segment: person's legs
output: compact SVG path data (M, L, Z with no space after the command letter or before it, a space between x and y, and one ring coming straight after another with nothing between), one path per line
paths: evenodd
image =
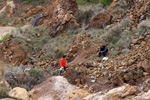
M101 53L99 53L99 57L101 57Z
M66 71L66 65L64 68L64 71Z
M63 71L61 70L60 69L60 74L58 75L62 75Z
M61 67L60 70L60 75L64 74L63 73L63 67Z
M106 57L107 53L108 52L103 52L103 56Z

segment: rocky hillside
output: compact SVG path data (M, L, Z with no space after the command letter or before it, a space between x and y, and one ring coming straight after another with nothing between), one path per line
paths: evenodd
M51 0L42 2L38 1L38 5L32 1L24 0L9 0L7 1L0 1L0 35L1 39L0 46L0 59L3 63L0 67L0 82L0 98L7 98L26 100L149 100L150 86L149 87L150 69L150 0L114 0L109 7L102 4L94 4L96 3L86 1L81 3L88 5L80 5L79 1L71 0ZM100 57L97 56L97 49L101 44L105 44L109 48L108 60L104 60ZM64 55L66 55L67 63L67 71L61 76L59 76L59 64L60 58Z

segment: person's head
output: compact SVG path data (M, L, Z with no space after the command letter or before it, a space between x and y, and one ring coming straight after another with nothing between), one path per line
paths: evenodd
M64 55L63 58L66 58L66 55Z
M102 44L101 47L102 48L105 46Z

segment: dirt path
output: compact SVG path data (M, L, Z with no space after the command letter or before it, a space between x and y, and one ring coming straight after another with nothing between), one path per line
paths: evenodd
M13 27L5 26L7 27L0 27L0 41L1 39L1 38L7 34L11 34L12 30L16 29Z

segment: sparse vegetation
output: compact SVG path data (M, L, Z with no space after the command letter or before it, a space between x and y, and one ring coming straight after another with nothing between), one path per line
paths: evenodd
M45 4L44 3L46 4L50 2L52 0L16 0L14 1L21 2L26 1L33 5Z
M126 1L122 0L118 1L120 2L117 2L117 8L115 10L114 9L112 13L115 14L122 14L127 12L127 5Z
M89 25L89 21L90 22L92 17L94 13L91 9L85 11L81 10L76 11L74 15L76 19L79 24L83 24L83 23L87 25L88 23Z
M48 31L46 30L47 29L41 26L37 27L28 29L25 33L21 33L23 32L19 29L14 32L13 36L16 41L18 41L22 43L21 46L23 49L28 50L31 55L33 55L37 53L40 49L41 48L45 45L43 44L46 44L50 38L49 34L48 36Z
M118 14L126 13L126 10L122 8L118 7L111 13Z
M74 35L76 34L72 33L71 29L70 31L67 31L69 32L63 35L58 36L55 38L50 38L46 45L44 46L43 51L46 52L45 57L55 58L59 58L63 56L65 52L65 51L68 47L70 44L71 43L72 43ZM78 30L77 32L73 31L76 33L78 33Z
M98 29L89 31L89 33L93 36L93 40L95 43L100 45L101 43L103 44L107 44L109 45L109 49L114 48L114 49L121 48L119 49L124 49L128 48L129 44L131 43L133 31L132 33L129 28L130 19L128 18L123 19L120 23L119 23L115 25L111 28L107 29L106 28L102 29ZM115 55L119 53L115 52L115 51L116 50L112 51L111 55Z
M132 36L132 32L128 30L129 22L130 24L130 19L127 18L123 20L118 24L111 29L108 30L105 34L106 42L107 40L109 44L112 44L112 47L111 48L117 47L121 48L125 48L129 45L123 45L122 47L122 44L126 43L124 44L129 44L131 40Z
M150 30L150 20L146 21L143 21L138 25L137 30L137 35L141 35L145 33L146 31Z

